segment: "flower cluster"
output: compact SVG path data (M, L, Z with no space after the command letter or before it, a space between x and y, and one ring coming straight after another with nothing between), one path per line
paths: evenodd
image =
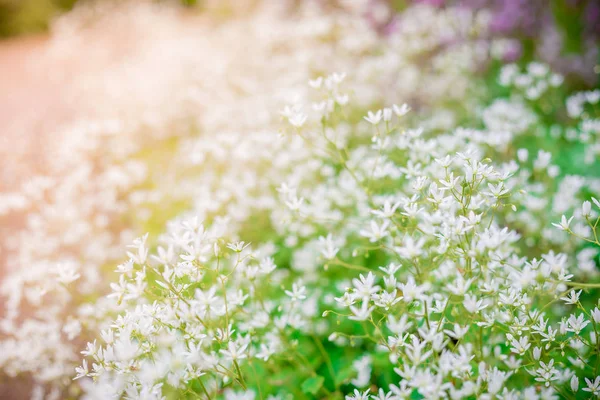
M503 43L486 38L490 14L452 7L411 6L396 17L385 5L357 1L331 8L314 2L298 5L266 2L246 15L237 15L216 29L215 43L207 46L217 64L240 72L232 75L207 69L205 79L191 82L190 97L201 113L192 115L194 130L165 132L162 123L145 146L142 131L114 133L114 138L134 145L102 162L75 169L61 181L41 177L0 198L0 215L23 218L26 226L11 240L2 241L11 263L28 266L10 274L2 288L7 300L1 325L0 366L7 375L30 374L35 381L34 398L135 399L207 398L244 399L326 398L367 399L441 398L522 399L582 398L600 395L598 268L600 211L598 174L581 172L559 153L583 154L578 142L566 139L558 150L551 145L576 130L591 147L597 148L597 91L570 93L564 78L542 63L504 65L481 74ZM241 54L218 51L240 39ZM585 151L593 165L594 153Z
M518 232L504 225L528 199L527 187L546 184L544 171L554 177L549 153L539 152L531 168L535 173L523 174L529 156L524 149L498 163L487 157L504 148L482 135L428 132L412 125L417 121L406 104L368 111L362 120L350 122L344 113L353 104L346 99L345 74L335 74L310 81L313 92L308 104L294 103L281 112L291 129L282 140L304 144L303 156L295 159L295 166L264 177L274 182L288 171L281 185L261 188L280 199L270 216L272 228L261 231L254 245L269 246L266 259L242 242L228 244L230 255L221 255L224 231L236 227L230 235L253 235L251 227L238 226L221 217L214 217L213 232L205 231L196 218L173 223L154 262L147 261L146 238L137 241L111 296L134 303L102 333L104 345L89 344L84 353L93 359L78 369L78 377L90 376L97 380L94 390L135 397L142 393L165 397L174 390L191 390L207 397L238 397L227 387L238 386L246 396L296 394L289 381L262 381L256 370L289 368L290 363L298 363L303 395L335 396L353 387L345 398L407 398L416 393L426 398L553 398L571 393L596 393L596 326L600 313L596 305L584 306L582 292L597 285L573 282L573 277L594 274L594 248L582 270L573 269L569 254L555 252L551 242L539 242L532 252ZM580 206L580 213L589 228L570 229L573 218L563 217L556 227L597 245L598 201L594 198ZM307 337L314 341L322 371L297 348ZM351 367L350 373L335 367L331 356L342 348Z

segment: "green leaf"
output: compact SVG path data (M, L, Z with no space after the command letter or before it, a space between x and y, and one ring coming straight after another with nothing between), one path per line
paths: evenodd
M335 377L335 381L337 385L345 384L352 378L355 373L355 371L352 365L348 365L337 372Z
M314 377L309 378L302 383L301 388L304 393L315 395L323 385L325 379L321 376L316 376Z

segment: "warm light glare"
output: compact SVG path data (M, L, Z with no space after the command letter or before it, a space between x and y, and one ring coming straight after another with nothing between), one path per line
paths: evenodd
M0 0L0 399L220 399L233 400L316 399L373 400L420 399L579 399L600 397L600 161L600 102L599 73L600 5L592 0L553 1L495 0L172 0L154 1Z

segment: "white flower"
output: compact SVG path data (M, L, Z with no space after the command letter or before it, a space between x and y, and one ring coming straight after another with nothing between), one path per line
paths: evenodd
M386 123L387 122L391 121L392 117L392 109L388 108L384 108L383 111L383 119Z
M134 252L127 252L128 257L134 262L139 265L143 265L146 261L148 254L148 249L146 243L148 236L148 232L144 236L134 239L133 243L127 247L137 250Z
M349 96L347 95L337 95L335 96L335 100L339 105L343 105L342 106L347 104L349 100Z
M371 379L371 374L372 370L371 365L372 361L370 355L366 355L358 359L353 362L352 365L357 375L350 383L356 387L363 387L369 384Z
M517 151L517 156L518 160L522 163L524 163L527 161L528 157L529 154L527 149L522 148Z
M597 376L594 381L589 380L588 378L584 378L586 383L587 387L583 388L583 391L589 392L593 395L597 397L598 396L600 396L600 376Z
M375 275L371 272L369 272L366 277L362 274L358 275L360 279L353 279L352 282L354 286L356 296L360 298L366 303L372 295L380 290L380 286L375 285Z
M566 216L562 214L561 221L558 225L557 223L552 223L552 225L560 229L561 230L566 231L570 230L570 224L574 217L575 216L573 216L567 220Z
M584 202L582 206L582 215L585 217L590 217L591 215L591 202L589 201L584 201Z
M333 299L344 307L348 307L352 305L357 301L357 297L353 295L348 292L345 292L341 297L337 297Z
M389 235L388 228L390 223L387 219L380 224L372 220L370 222L370 230L363 229L359 232L361 236L369 238L370 242L375 242Z
M393 204L391 202L387 201L386 201L383 206L380 210L371 210L370 212L375 215L383 219L387 219L392 218L400 204L400 202L397 202Z
M453 331L447 329L443 331L449 336L455 339L461 339L468 331L470 326L466 326L462 327L458 324L456 322L454 325Z
M80 366L76 367L76 374L75 378L72 378L75 380L84 377L88 376L89 372L87 362L84 358L82 361L82 366Z
M339 250L339 248L334 245L332 236L333 235L329 234L325 237L319 237L319 242L321 246L321 253L325 259L330 260L335 258Z
M465 294L463 302L463 305L467 311L473 313L477 313L486 308L488 305L484 303L483 299L478 299L473 295L469 294Z
M227 248L228 248L235 252L239 253L241 252L251 244L247 243L243 242L245 241L238 241L240 242L229 243L227 244Z
M509 192L508 188L504 187L504 183L500 182L499 184L495 185L488 183L488 187L490 191L490 193L489 193L492 197L499 198L505 194Z
M571 292L567 295L569 296L561 297L561 300L565 301L566 304L577 304L577 303L582 292L581 290L578 292L574 291L576 290L571 290Z
M313 80L309 80L309 86L313 88L318 89L320 88L323 82L323 77L319 77Z
M396 274L396 272L403 266L400 264L391 263L386 267L379 267L379 269L390 276L392 276Z
M590 321L586 320L583 313L576 317L574 316L576 315L570 315L570 316L567 322L568 322L568 326L567 331L573 332L578 335L589 323Z
M517 339L510 337L509 338L511 347L510 350L515 353L522 355L528 350L531 345L529 342L529 338L526 336L522 336L522 337L517 340Z
M367 391L362 392L356 389L354 389L354 393L351 395L347 395L345 396L345 400L367 400L369 399L369 395L370 389L365 390Z
M81 275L77 271L77 264L73 262L65 262L61 263L56 263L54 270L57 275L57 281L66 285L71 283L79 279Z
M579 388L579 380L577 376L575 375L573 375L570 381L570 387L573 392L577 392Z
M594 310L591 311L591 315L595 323L600 323L600 311L597 306Z
M301 113L297 113L289 117L289 121L291 125L297 128L299 128L303 126L307 119L306 115Z
M416 299L417 300L421 300L428 287L427 285L417 285L414 278L410 275L406 283L399 283L398 287L402 292L404 301L409 303Z
M221 353L231 361L235 361L247 358L246 350L249 344L243 344L240 346L234 341L229 341L227 349L222 349L218 351Z
M401 117L405 115L410 111L410 107L406 104L402 104L401 106L397 106L395 103L392 107L395 114L399 117Z
M74 318L70 318L66 324L64 325L62 330L67 336L68 340L72 340L80 334L82 326L80 321L79 320Z
M369 307L368 302L364 301L363 302L360 308L355 307L350 305L350 309L353 314L353 315L349 317L350 320L361 321L363 321L368 320L374 308L373 306Z
M410 236L406 236L402 245L403 246L398 246L393 249L403 258L410 259L421 256L423 253L423 248L425 244L425 238L423 237L416 241Z
M129 260L123 263L118 265L116 270L115 271L120 273L125 274L129 273L133 271L133 261L134 260L130 259Z
M375 125L379 124L382 118L383 113L382 110L379 110L374 113L371 111L368 112L368 116L364 117L363 118L370 123L374 125Z
M294 302L301 300L305 300L307 296L306 295L306 288L305 286L301 286L296 283L293 283L292 287L292 291L286 290L285 289L285 294L289 296Z
M304 202L304 198L302 197L299 198L295 196L291 196L290 199L285 201L286 206L292 211L300 211L302 207Z

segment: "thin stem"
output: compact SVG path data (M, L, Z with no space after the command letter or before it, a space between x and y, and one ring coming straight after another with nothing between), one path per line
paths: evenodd
M238 380L244 390L247 390L247 387L240 369L239 365L235 359L233 362L235 368L238 375Z
M208 400L212 400L212 399L209 393L206 388L201 379L198 379L200 385L202 389Z

